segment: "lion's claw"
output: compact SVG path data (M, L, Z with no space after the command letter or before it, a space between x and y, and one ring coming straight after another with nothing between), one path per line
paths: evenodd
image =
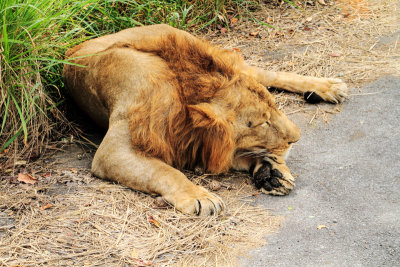
M170 195L164 197L167 201L174 205L177 209L184 213L189 214L193 214L199 216L217 215L224 211L225 206L222 200L217 196L209 192L201 186L196 186L191 190L187 190L184 192L177 193Z
M304 93L304 99L309 103L313 104L318 103L322 101L325 101L337 104L343 102L348 96L348 88L346 84L341 79L331 78L318 78L318 82L314 84L315 85L309 89L311 90Z

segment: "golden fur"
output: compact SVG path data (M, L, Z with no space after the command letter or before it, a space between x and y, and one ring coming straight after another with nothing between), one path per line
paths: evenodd
M294 180L283 159L291 144L299 139L299 129L275 106L273 97L265 87L272 86L300 93L312 92L318 98L332 102L341 102L346 95L346 86L340 80L299 76L295 74L269 72L246 65L241 56L236 52L219 49L187 33L165 25L156 25L130 29L88 41L69 50L66 54L74 63L85 66L65 65L64 74L66 86L77 103L100 125L109 129L93 160L92 170L95 175L122 183L134 189L160 194L182 212L201 214L216 214L225 209L222 200L204 189L191 183L178 169L200 166L209 172L218 173L226 171L231 168L249 171L254 178L256 186L271 194L287 194L294 187Z

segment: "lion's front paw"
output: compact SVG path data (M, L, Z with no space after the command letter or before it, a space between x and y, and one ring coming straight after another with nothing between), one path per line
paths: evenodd
M273 164L263 159L261 167L257 170L253 176L254 181L257 188L262 190L263 193L274 195L285 195L289 194L294 187L295 183L293 178L290 173L286 172L282 173L279 169L273 167Z
M314 88L304 94L304 99L309 103L315 104L320 102L325 101L333 103L340 103L344 101L348 96L348 88L346 84L341 79L329 78L323 78L321 81L316 83Z
M178 193L178 192L164 196L165 199L176 207L176 209L184 213L189 214L194 214L199 216L216 215L220 214L225 208L223 201L217 196L207 191L207 190L200 186L193 185L188 191L188 189Z

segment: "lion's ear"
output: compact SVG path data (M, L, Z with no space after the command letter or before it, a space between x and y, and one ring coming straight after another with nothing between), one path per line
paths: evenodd
M230 125L224 118L224 114L219 108L207 103L202 103L200 104L188 106L189 116L191 117L193 125L197 130L195 131L202 142L200 147L202 148L201 154L203 165L209 171L213 173L219 173L227 170L231 165L232 156L234 148L233 134Z
M192 119L193 125L196 128L210 127L221 121L222 118L218 116L218 112L215 107L208 103L199 103L201 104L193 105L188 105L188 109L190 118Z

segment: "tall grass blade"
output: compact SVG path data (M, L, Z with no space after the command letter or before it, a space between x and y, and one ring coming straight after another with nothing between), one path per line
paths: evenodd
M18 112L18 114L21 120L21 124L24 134L24 144L27 144L28 134L27 125L23 114L19 104L15 98L13 94L10 94L11 97Z

